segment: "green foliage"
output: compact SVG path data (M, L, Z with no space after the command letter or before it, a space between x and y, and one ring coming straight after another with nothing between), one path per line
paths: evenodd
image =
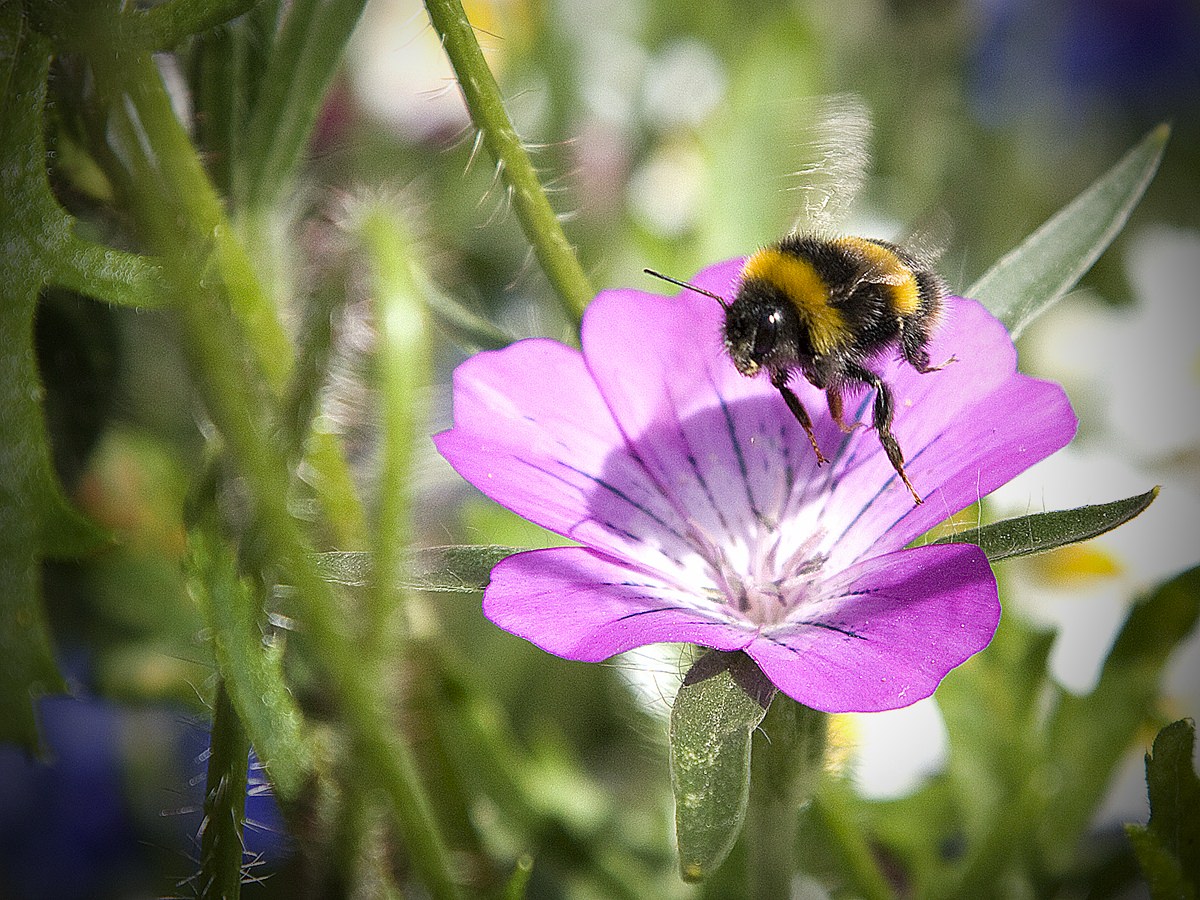
M1029 324L1068 292L1099 258L1125 224L1158 169L1170 132L1168 125L1156 127L1115 166L992 267L964 293L979 300L1006 325L1015 340Z
M1050 550L1087 540L1112 530L1141 514L1159 494L1157 487L1147 492L1127 499L1073 509L1021 516L988 525L964 530L938 539L933 543L969 543L978 545L992 562Z
M1046 666L1054 635L1035 631L1012 615L1006 615L989 650L949 675L936 695L951 738L948 772L906 799L858 808L875 839L903 864L914 892L919 896L952 897L1027 891L1044 896L1067 882L1080 841L1121 758L1142 731L1158 719L1155 702L1164 665L1172 652L1193 630L1200 615L1200 569L1193 569L1151 593L1134 608L1116 640L1096 686L1087 696L1070 695L1052 681ZM930 822L930 826L913 830L912 822Z
M197 526L189 533L189 552L186 562L189 592L201 605L210 629L217 668L224 676L220 693L259 754L273 786L283 801L296 801L302 788L312 778L315 756L302 714L286 685L283 669L283 639L266 640L261 591L256 591L248 580L239 576L235 560L209 531Z
M1194 899L1200 886L1200 782L1192 763L1196 725L1190 720L1180 720L1163 728L1155 738L1152 752L1146 755L1146 775L1150 805L1150 820L1147 826L1129 824L1126 828L1151 891L1151 896L1157 900L1171 898Z
M40 293L49 285L65 287L116 304L150 308L162 302L157 267L146 259L93 244L75 235L75 222L58 204L50 191L45 168L44 120L45 86L52 53L48 41L31 30L17 3L0 4L0 216L0 291L0 333L4 344L0 354L0 655L7 663L0 667L0 741L16 741L33 750L37 743L32 697L63 686L52 659L40 598L40 561L45 557L70 558L104 546L106 535L69 505L53 473L41 401L43 394L33 348L33 323Z
M1078 850L1121 754L1159 720L1159 682L1166 659L1195 626L1200 586L1196 569L1157 589L1133 609L1090 695L1070 696L1046 672L1053 635L1033 630L1009 609L990 649L949 677L938 695L952 739L948 768L903 800L866 802L848 780L821 771L827 718L782 700L743 654L707 654L692 667L675 696L669 726L632 697L618 670L553 660L488 626L473 599L499 559L545 538L427 485L428 388L468 352L505 346L528 327L574 317L591 295L588 278L615 284L665 254L686 268L778 237L804 200L784 174L827 162L832 150L806 142L814 105L794 98L828 90L827 68L885 63L892 48L916 46L905 23L854 21L875 52L838 48L808 5L646 7L610 47L636 43L649 70L699 35L723 99L700 121L676 120L648 94L615 133L567 144L588 106L620 89L586 82L589 54L559 19L575 13L532 3L502 29L513 36L497 48L456 2L429 2L432 21L457 70L495 173L469 163L470 147L388 135L360 119L330 147L314 129L327 109L334 130L355 104L327 98L364 0L171 0L158 4L0 0L0 682L0 740L37 747L33 698L63 686L51 654L51 627L95 654L95 693L139 703L170 698L213 713L206 828L199 846L204 889L234 897L240 888L247 748L254 747L303 859L308 893L606 897L782 896L802 870L812 891L838 897L1052 895L1102 883ZM136 369L131 393L168 407L183 436L139 402L104 455L106 467L169 468L171 486L141 492L116 479L100 492L127 502L99 528L70 504L54 473L32 327L46 289L67 290L107 305L146 359L186 360L167 391L159 370ZM1016 335L1078 280L1121 228L1157 168L1167 136L1160 127L972 288ZM1153 817L1130 835L1155 896L1195 896L1197 779L1187 768L1191 731L1164 729L1148 762ZM1020 517L942 538L980 544L994 561L1084 541L1132 519L1153 502L1158 490L1112 503ZM622 199L650 161L698 160L704 177L670 184L698 192L693 216L676 234L629 220ZM892 129L919 157L889 161L887 115L880 143L893 193L941 184L948 154L969 145L909 103ZM614 184L591 186L571 239L585 246L587 277L542 188L569 165L590 173L612 164ZM328 394L358 362L343 347L358 342L374 433L329 414ZM560 300L516 277L528 247L511 221L479 227L490 178L514 212ZM40 591L43 560L76 560L82 595L46 616ZM195 121L179 121L162 72L185 78ZM546 102L531 115L501 91L528 86ZM505 319L496 308L513 294L540 312ZM413 180L420 198L392 197L387 182ZM508 58L497 83L480 48ZM373 215L347 224L347 208Z

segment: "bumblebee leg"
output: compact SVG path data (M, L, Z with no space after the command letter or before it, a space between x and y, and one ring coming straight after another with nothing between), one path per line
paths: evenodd
M924 330L908 327L900 320L900 337L902 352L905 358L919 374L926 374L938 371L957 361L957 357L953 355L937 366L930 366L930 358L925 346L928 336Z
M780 372L771 374L771 382L781 394L793 414L804 429L816 454L818 465L825 464L828 460L820 449L814 434L811 420L806 410L797 396L787 385L788 372Z
M940 371L958 360L956 355L952 355L937 366L928 366L928 356L926 353L925 357L926 363L922 366L913 365L918 373L923 374Z
M894 408L894 402L890 387L878 376L857 364L847 367L847 375L874 388L876 392L874 403L873 419L877 434L891 464L912 496L915 504L920 505L923 501L910 482L904 469L903 453L891 430Z
M826 392L827 400L830 412L832 417L841 430L843 432L848 434L861 427L865 427L863 422L857 422L847 425L843 417L843 400L840 391L835 388L829 388Z

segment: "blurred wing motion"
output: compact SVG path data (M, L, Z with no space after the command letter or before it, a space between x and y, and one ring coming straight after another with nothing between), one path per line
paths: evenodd
M798 215L792 226L792 233L809 232L831 235L839 232L864 182L869 163L870 115L863 101L854 94L827 96L806 101L800 115L808 120L805 130L811 136L797 148L804 164L788 176L797 182L789 188L800 195Z

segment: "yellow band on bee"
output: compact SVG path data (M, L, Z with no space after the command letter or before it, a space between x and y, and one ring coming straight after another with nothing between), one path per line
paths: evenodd
M894 251L871 240L859 237L848 236L837 239L834 243L860 254L872 269L872 276L869 280L886 286L893 308L900 316L911 316L918 311L920 300L920 289L914 273Z
M807 260L782 252L776 248L765 248L751 255L747 261L742 274L743 281L757 279L772 285L789 299L807 328L814 352L820 355L828 354L844 342L846 324L841 312L830 305L828 287L817 271Z

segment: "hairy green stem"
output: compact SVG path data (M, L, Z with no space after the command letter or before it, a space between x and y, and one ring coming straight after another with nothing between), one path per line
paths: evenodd
M240 895L243 853L243 830L250 742L231 703L223 679L218 685L213 714L207 775L201 843L199 882L200 896L236 900Z
M278 452L274 414L263 414L271 405L269 377L260 370L254 349L255 333L244 333L245 322L232 313L226 292L229 278L211 278L206 264L229 249L229 238L206 217L205 199L213 196L190 146L169 109L157 71L147 56L100 47L93 62L100 91L106 98L135 183L145 192L134 210L146 239L162 256L166 277L175 293L187 352L208 410L225 441L228 454L241 475L253 507L265 557L292 585L297 616L304 624L304 638L329 676L330 686L365 768L374 774L427 889L436 898L458 897L447 853L408 750L388 726L391 719L370 673L362 670L360 651L346 628L332 589L316 569L311 546L288 507L289 479L285 455ZM190 192L202 188L204 195L197 199ZM218 264L218 276L229 271Z
M418 429L425 423L418 392L429 382L429 364L424 305L412 266L410 246L398 216L378 207L367 210L360 227L374 264L375 319L378 341L375 359L381 409L382 465L375 536L375 565L370 585L368 641L379 651L389 635L397 634L401 624L395 618L404 611L398 609L400 568L406 550L412 543L411 501L413 492L412 459Z
M846 878L857 895L867 900L893 900L895 894L880 868L858 825L850 819L842 792L835 788L831 790L820 790L813 797L810 815L839 853L839 861Z
M526 236L568 316L577 322L594 292L547 198L533 165L508 117L498 86L486 62L460 0L426 0L426 8L454 69L467 106L484 145L492 156L511 194L513 205Z
M792 881L798 872L796 846L800 805L812 797L822 772L829 716L799 704L780 692L775 696L759 730L755 733L751 759L751 783L744 835L747 856L748 896L757 900L792 896Z

